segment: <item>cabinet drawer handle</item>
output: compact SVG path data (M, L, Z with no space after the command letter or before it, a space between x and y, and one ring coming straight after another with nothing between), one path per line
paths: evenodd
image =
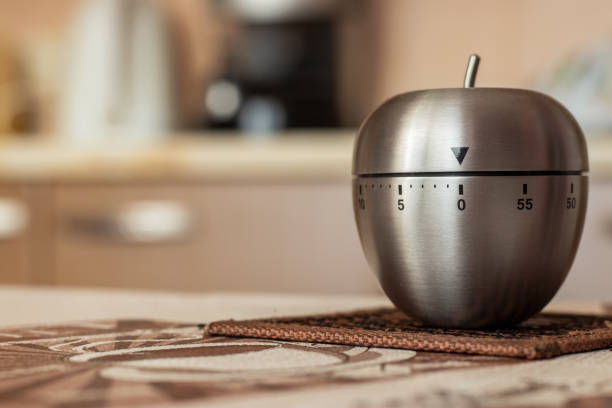
M127 243L137 243L141 244L154 243L165 243L179 241L186 238L192 230L194 216L188 207L178 202L163 200L155 200L151 201L134 201L123 205L114 211L98 215L72 216L71 223L72 229L80 233L84 233L90 237Z
M22 234L27 229L29 222L29 214L25 205L20 201L8 198L0 198L0 238L2 240L15 238Z

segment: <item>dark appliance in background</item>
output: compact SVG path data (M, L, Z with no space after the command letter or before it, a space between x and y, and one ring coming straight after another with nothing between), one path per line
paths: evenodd
M337 102L336 12L293 15L271 21L243 21L238 40L228 51L226 62L217 79L209 84L205 97L205 127L215 129L236 129L249 132L269 132L293 128L331 128L340 126Z

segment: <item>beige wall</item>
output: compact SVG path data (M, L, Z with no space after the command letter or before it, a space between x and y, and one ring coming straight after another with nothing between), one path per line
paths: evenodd
M612 45L612 2L605 0L464 0L460 1L442 0L382 0L378 2L380 9L378 15L381 40L379 50L379 76L374 105L392 95L403 91L433 87L453 87L461 85L465 64L470 53L477 52L483 59L480 68L477 86L531 87L541 72L569 53L595 42L607 39Z

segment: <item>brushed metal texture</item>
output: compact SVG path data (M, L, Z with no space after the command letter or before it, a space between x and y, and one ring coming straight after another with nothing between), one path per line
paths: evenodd
M541 93L525 90L501 88L454 88L409 92L390 99L377 109L366 119L359 132L354 151L353 175L428 172L496 171L589 171L586 144L578 124L569 112L555 100ZM463 162L459 162L451 149L455 147L468 147Z
M577 250L584 223L588 192L588 177L584 175L443 175L425 177L369 176L353 178L353 199L355 216L364 252L384 291L397 307L430 326L471 328L515 324L541 310L556 293L567 275ZM580 169L579 161L571 160Z

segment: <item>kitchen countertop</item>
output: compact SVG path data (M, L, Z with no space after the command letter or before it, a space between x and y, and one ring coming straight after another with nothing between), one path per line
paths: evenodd
M239 182L250 181L295 182L347 182L350 178L352 149L356 130L347 129L335 131L292 131L272 137L247 138L231 133L180 134L161 142L149 144L131 144L114 141L99 145L86 145L78 146L62 143L50 137L34 139L5 139L0 145L0 181L33 183L42 182L120 182L169 180ZM599 136L589 139L589 152L592 176L602 178L612 178L612 137Z
M75 145L60 143L51 139L6 141L0 144L0 180L26 182L135 181L180 180L191 181L289 181L344 182L350 179L351 155L355 131L346 131L292 132L271 137L245 138L232 133L180 134L159 142L147 144L132 144L113 141L100 145Z
M612 393L612 354L609 350L572 354L551 359L532 361L517 359L304 343L254 339L210 338L203 335L202 328L195 325L218 319L300 315L389 305L383 297L252 294L190 294L87 289L0 286L0 353L3 363L0 369L0 402L31 406L202 406L284 408L289 406L310 407L479 406L513 407L520 406L602 406L609 404ZM604 308L595 304L556 304L548 311L603 312Z

